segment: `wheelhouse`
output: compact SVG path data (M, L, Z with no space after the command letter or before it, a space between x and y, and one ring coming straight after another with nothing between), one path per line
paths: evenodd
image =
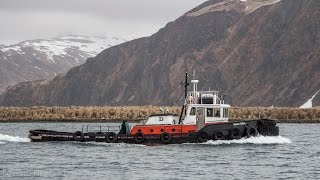
M222 122L220 123L228 122L229 112L230 105L224 103L224 96L219 96L219 95L218 91L203 91L201 92L193 91L188 93L187 97L186 108L186 112L185 117L183 121L182 120L183 124L196 124L196 121L200 118L198 117L204 118L206 124L213 123L217 123Z

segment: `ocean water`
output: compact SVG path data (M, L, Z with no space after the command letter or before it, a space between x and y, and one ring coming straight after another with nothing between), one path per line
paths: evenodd
M320 179L320 124L280 124L280 137L265 137L261 136L245 139L226 141L210 141L200 144L162 145L158 146L151 146L120 144L68 142L47 142L33 143L28 140L27 134L30 129L42 128L65 131L75 131L82 128L83 123L0 123L0 179L197 179L297 179ZM101 123L89 123L89 125L106 125Z

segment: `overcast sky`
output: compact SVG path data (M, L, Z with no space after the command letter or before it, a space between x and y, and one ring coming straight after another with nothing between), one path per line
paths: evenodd
M124 37L138 37L147 36L153 34L167 23L174 20L189 10L207 0L0 0L0 19L1 23L0 34L0 44L5 44L17 42L30 39L41 38L47 38L67 34L96 35L108 35Z

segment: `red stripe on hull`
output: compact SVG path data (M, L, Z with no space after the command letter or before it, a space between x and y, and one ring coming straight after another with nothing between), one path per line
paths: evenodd
M145 134L162 134L163 132L167 132L171 134L184 133L196 132L197 126L195 125L137 125L133 127L131 131L131 134L136 134L137 132L141 132ZM205 125L216 124L224 124L222 123L210 123Z

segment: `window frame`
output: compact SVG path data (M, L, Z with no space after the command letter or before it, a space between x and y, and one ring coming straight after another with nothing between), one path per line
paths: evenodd
M214 116L214 108L206 108L206 117L213 118ZM211 111L211 115L209 117L209 111L207 110L210 110Z
M196 114L196 107L191 107L189 115L191 116L195 116Z

